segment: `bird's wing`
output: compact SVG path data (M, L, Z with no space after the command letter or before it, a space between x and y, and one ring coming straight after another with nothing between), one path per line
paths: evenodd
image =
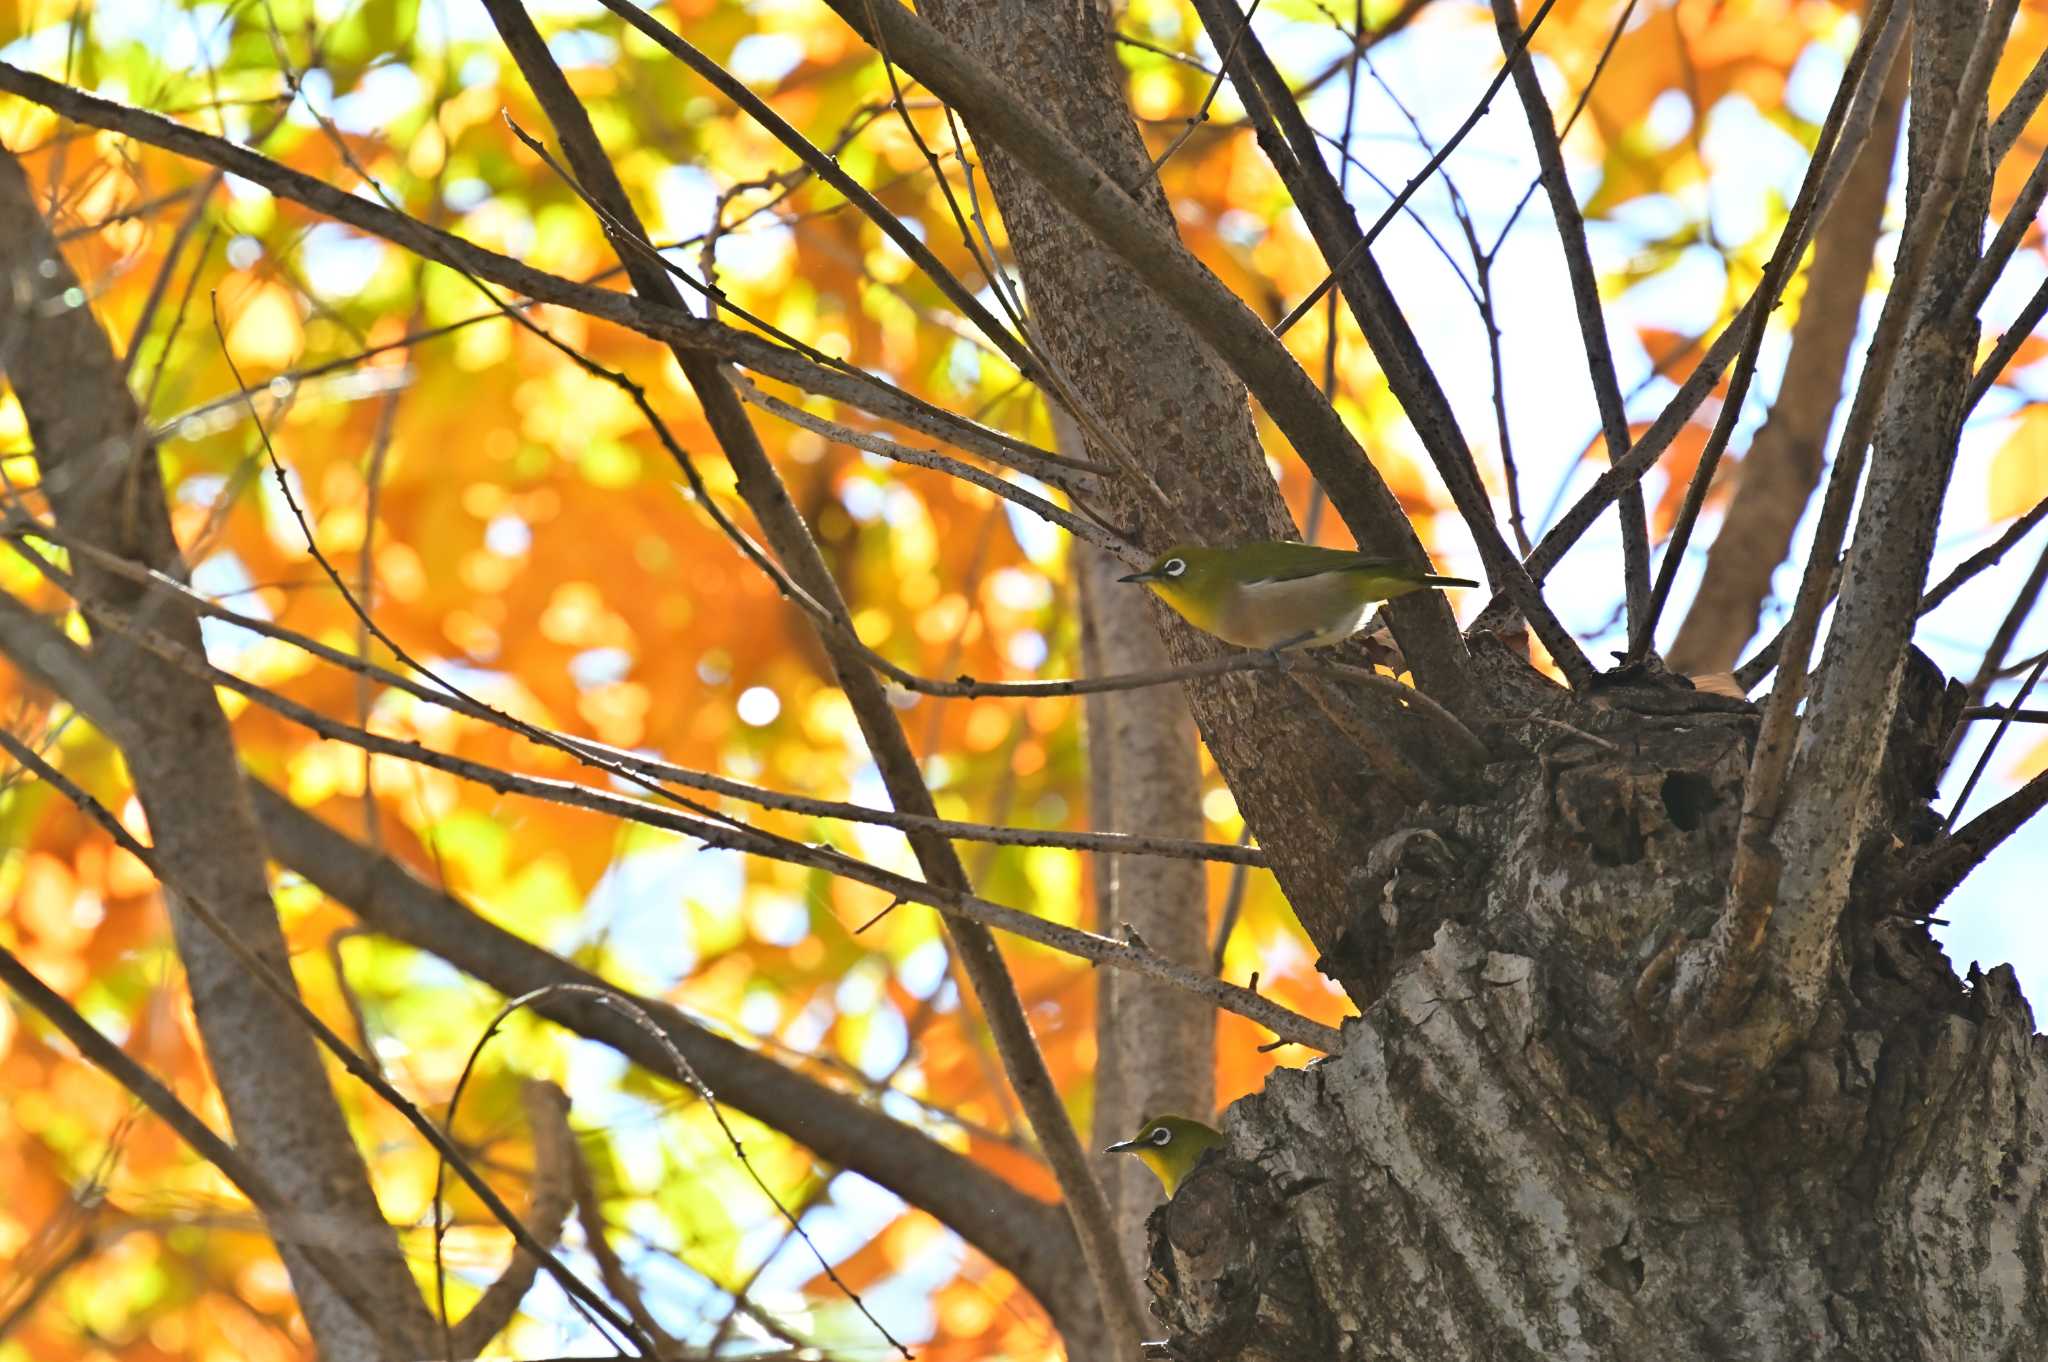
M1269 545L1263 550L1264 560L1257 576L1246 581L1288 581L1330 572L1347 571L1376 571L1401 568L1396 560L1368 556L1355 551L1291 542Z

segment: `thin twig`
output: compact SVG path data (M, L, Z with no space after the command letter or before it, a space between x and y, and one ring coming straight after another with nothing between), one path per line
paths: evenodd
M2048 90L2048 48L2044 48L2034 65L2020 83L1991 126L1987 139L1988 161L1995 171L2022 134Z
M1371 237L1358 235L1357 217L1323 160L1314 135L1300 109L1286 99L1286 85L1257 37L1246 32L1235 58L1238 88L1268 157L1299 204L1323 257L1341 261L1336 274L1346 301L1472 535L1491 583L1506 590L1575 688L1590 686L1595 669L1543 598L1500 532L1491 502L1447 398L1370 252L1360 249ZM1196 10L1219 48L1236 12L1235 0L1198 0ZM1336 498L1335 469L1309 461L1318 481Z
M1222 60L1196 112L1186 119L1184 127L1152 161L1144 178L1155 178L1163 167L1209 117L1209 111L1223 84L1232 59L1251 26L1262 0L1254 0L1244 15L1236 36L1222 55ZM1140 186L1138 182L1125 185L1126 192L1135 194Z
M1995 678L2014 637L2040 597L2044 582L2048 582L2048 550L2044 550L2006 613L1984 655L1978 672L1968 687L1968 706L1979 707ZM1997 748L2014 720L2010 712L2004 715L1985 744L1943 823L1944 834L1951 830ZM2048 664L2048 653L2042 653L2010 704L2009 711L2022 708ZM1959 748L1964 730L1959 725L1950 735L1943 756L1944 767Z
M2013 321L2005 330L1996 346L1973 377L1964 405L1963 417L1967 419L2028 339L2032 338L2048 316L2048 279L2044 279Z
M920 903L1094 962L1133 970L1190 989L1235 1012L1247 1004L1247 999L1206 977L1145 950L1074 929L965 893L953 894L919 880L886 871L837 850L775 835L750 824L710 812L682 813L574 782L522 775L432 750L418 743L377 734L328 717L183 652L172 640L109 611L104 617L109 628L133 637L141 646L174 665L239 694L325 737L446 772L502 793L524 795L626 819L691 837L709 846L729 848L858 880L910 903ZM1242 1014L1286 1037L1323 1050L1336 1033L1258 999L1258 1008Z
M1610 463L1626 455L1630 444L1629 428L1582 215L1571 186L1553 116L1526 51L1526 38L1506 60L1524 110L1543 183L1557 226ZM1647 514L1640 483L1623 492L1619 504L1624 563L1623 580L1628 622L1632 635L1640 636L1655 616L1651 606ZM1496 28L1505 53L1515 42L1517 26L1515 0L1492 0Z
M2044 497L2025 513L2013 521L1996 540L1967 558L1921 597L1915 618L1924 617L1956 593L1962 586L1994 565L2036 525L2048 517L2048 497ZM1782 629L1733 673L1737 683L1745 692L1751 690L1776 667L1786 632ZM1827 599L1831 601L1839 583L1841 564L1839 560L1834 569Z
M1654 467L1714 388L1735 357L1759 310L1761 295L1754 290L1741 309L1720 331L1678 390L1621 461L1610 466L1542 536L1526 563L1532 577L1540 583L1620 493ZM1823 222L1874 119L1883 82L1867 79L1859 85L1834 156L1824 176L1816 211L1807 218L1806 239ZM1497 618L1506 603L1498 592L1478 617L1482 626ZM1672 361L1696 347L1696 343L1673 352ZM1802 239L1796 250L1803 253L1806 242Z
M1272 328L1275 335L1284 335L1333 286L1352 259L1365 252L1383 229L1457 147L1489 109L1492 100L1509 76L1513 61L1523 53L1557 0L1545 0L1517 41L1509 60L1495 76L1465 120L1440 149L1408 183L1345 256L1333 264L1328 275Z
M842 400L978 451L976 440L991 438L1052 470L1071 461L985 429L907 393L857 366L825 356L797 354L760 336L698 318L681 309L543 272L335 187L229 142L147 111L104 100L0 61L0 90L34 101L74 121L120 133L152 146L218 166L292 201L463 273L520 291L535 303L561 306L689 350L708 353L812 392ZM989 455L1052 482L1057 477L998 454ZM925 426L925 422L960 429L963 439Z
M1906 867L1903 877L1905 884L1897 896L1913 913L1931 913L1979 863L2048 804L2048 770L2034 776L2017 790L1926 851Z
M4 946L0 946L0 980L63 1035L89 1063L101 1070L144 1105L200 1156L221 1172L274 1226L291 1223L296 1211L244 1155L219 1135L170 1089L102 1033ZM310 1236L293 1245L367 1325L379 1319L383 1311L335 1252ZM32 770L55 771L0 726L0 747Z
M1739 420L1761 350L1770 315L1791 278L1820 217L1821 186L1838 156L1845 168L1857 148L1844 146L1843 132L1852 107L1866 79L1881 86L1887 77L1894 51L1907 26L1891 0L1874 0L1857 44L1847 62L1783 229L1755 290L1756 303L1731 371L1720 412L1700 455L1666 544L1647 610L1639 619L1632 618L1630 656L1640 660L1654 645L1654 629L1668 598L1721 456Z
M2048 194L2048 148L2044 148L2033 169L2013 200L1991 241L1987 246L1955 306L1960 315L1974 315L1980 310L2026 235L2033 229L2036 216Z
M933 451L912 448L892 439L820 417L770 395L733 369L727 375L742 400L817 435L908 465L939 471L988 491L1118 557L1126 550L1122 540L1108 531L1005 479Z

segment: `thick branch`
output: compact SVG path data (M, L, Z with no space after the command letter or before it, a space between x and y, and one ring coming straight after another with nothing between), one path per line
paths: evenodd
M295 1209L243 1153L222 1138L168 1088L105 1036L10 952L0 946L0 981L46 1018L90 1062L123 1087L240 1190L284 1240L288 1238L334 1292L363 1318L374 1318L381 1306L326 1241L326 1234L306 1233L305 1212ZM0 728L0 745L18 754L21 748ZM300 1221L297 1231L287 1228Z
M937 1218L1020 1280L1048 1308L1064 1332L1083 1327L1096 1308L1065 1215L1027 1195L927 1135L712 1032L665 1002L627 994L630 1001L651 1015L725 1105L748 1113L812 1149L821 1159L854 1170ZM257 809L280 860L352 910L371 928L435 955L511 998L562 983L602 988L605 981L492 923L394 861L328 826L267 786L254 786ZM631 1019L584 993L556 993L535 1004L538 1011L572 1031L611 1046L651 1072L669 1073L672 1065L662 1051Z
M1069 1330L1094 1312L1088 1281L1076 1272L1074 1246L1063 1216L914 1130L700 1027L663 1003L635 998L635 1002L658 1017L676 1044L725 1101L807 1144L826 1160L855 1169L946 1223L1026 1284ZM494 925L386 856L336 831L260 780L248 783L271 853L379 931L436 955L511 997L561 982L601 987L603 981ZM119 719L86 663L84 652L9 596L0 593L0 650L26 675L64 697L101 728ZM645 1067L667 1073L664 1058L623 1015L578 997L556 997L538 1009L578 1033L611 1044Z
M1740 839L1726 907L1714 930L1701 1021L1724 1026L1755 1001L1751 1024L1735 1040L1746 1079L1776 1057L1814 1015L1832 972L1836 926L1869 810L1867 797L1882 751L1956 445L1976 330L1975 318L1955 316L1953 305L1978 257L1990 177L1970 148L1982 136L1984 92L2017 0L1999 0L1983 15L1970 0L1923 0L1915 25L1908 226L1841 443L1745 790ZM1802 736L1797 706L1807 681L1806 663L1872 436L1879 446L1821 669L1822 681ZM1751 999L1758 974L1769 970L1769 996Z
M372 1189L313 1042L195 919L184 896L172 895L172 920L206 1050L238 1136L255 1167L299 1213L331 1216L351 1269L383 1306L374 1317L359 1317L307 1262L288 1227L277 1239L316 1341L334 1355L368 1355L388 1346L417 1353L431 1345L431 1322ZM175 574L180 560L165 507L156 453L114 357L36 208L29 184L12 155L0 151L0 358L26 416L51 506L60 525L81 539ZM108 731L121 746L163 863L187 894L224 914L234 937L283 978L290 978L284 940L269 893L263 844L245 795L228 726L211 688L96 630L89 666L119 719ZM167 610L159 625L195 651L200 645L198 623L188 611ZM140 603L134 587L87 568L96 590L123 607Z

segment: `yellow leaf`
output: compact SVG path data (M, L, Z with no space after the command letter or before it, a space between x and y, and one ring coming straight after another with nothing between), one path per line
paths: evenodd
M2017 425L1993 459L1990 473L1989 514L1993 520L2003 520L2022 514L2048 495L2048 404L2034 403L2021 412Z

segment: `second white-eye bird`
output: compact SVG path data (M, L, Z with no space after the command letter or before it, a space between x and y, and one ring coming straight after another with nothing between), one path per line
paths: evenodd
M1212 1127L1189 1118L1168 1114L1152 1118L1143 1123L1136 1137L1106 1147L1105 1152L1132 1153L1159 1177L1169 1198L1206 1151L1226 1144L1224 1136Z
M1223 548L1176 544L1146 569L1118 579L1145 585L1194 626L1242 647L1271 650L1323 646L1341 641L1364 628L1374 605L1428 587L1477 587L1476 581L1436 574L1407 562L1291 541L1264 541Z

